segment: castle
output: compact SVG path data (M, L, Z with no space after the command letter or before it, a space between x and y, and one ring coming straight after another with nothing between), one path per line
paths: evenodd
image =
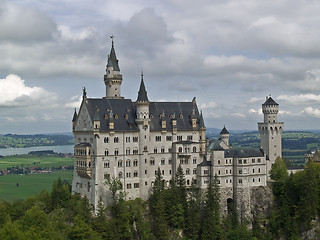
M96 210L99 200L108 205L111 201L111 193L105 179L114 178L121 180L126 200L138 198L145 200L149 198L155 179L156 171L160 168L166 187L170 182L180 164L184 172L187 188L196 183L202 189L207 188L211 178L216 175L218 177L223 199L221 208L227 211L227 205L233 203L240 210L247 214L250 200L244 202L253 187L266 186L268 177L268 173L277 156L281 156L281 135L284 124L277 122L278 105L271 97L267 97L266 101L262 106L264 117L264 122L258 123L261 140L261 149L232 149L229 143L229 133L225 127L221 131L219 141L206 141L205 135L206 129L202 114L198 108L195 98L189 102L153 102L149 101L142 74L137 100L126 99L121 96L122 77L116 55L113 40L112 45L108 58L104 80L106 87L106 96L101 98L88 98L84 88L82 101L78 114L75 110L72 122L75 146L74 147L75 162L72 192L86 196Z

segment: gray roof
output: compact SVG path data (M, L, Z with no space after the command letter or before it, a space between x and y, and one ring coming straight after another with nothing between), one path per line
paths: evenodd
M109 57L108 55L108 60L107 67L114 67L112 68L116 71L120 71L119 64L118 66L118 61L116 57L113 41L112 42L112 47L110 53Z
M143 79L143 73L141 76L141 80L140 89L139 89L137 101L146 102L148 102L149 101L147 95L147 91L146 91Z
M171 119L176 119L177 123L177 130L193 130L192 124L191 117L194 107L194 111L197 118L198 126L200 123L200 117L196 103L190 102L150 102L150 109L149 109L151 116L150 115L151 121L151 130L162 130L161 124L162 120L166 120L166 129L171 131L172 127L172 123ZM163 114L165 115L165 118L162 118ZM199 127L196 128L199 129Z
M110 117L110 110L113 114L114 128L115 131L139 131L139 130L135 122L136 116L136 103L131 101L130 99L109 99L105 98L99 99L87 98L83 100L87 107L91 120L100 118L100 129L103 131L109 131L109 127L108 125ZM191 117L193 109L197 118L197 122L200 123L200 117L196 103L190 102L150 102L149 108L150 116L150 131L162 131L162 120L166 120L166 130L172 130L172 123L171 119L176 119L177 123L177 130L197 130L200 128L193 129L192 124ZM100 111L95 111L97 107ZM164 113L165 118L162 117ZM99 116L95 115L99 113ZM105 117L107 113L107 118Z
M212 162L210 161L205 160L199 164L197 165L200 166L212 166Z
M229 134L229 133L226 128L225 125L224 127L220 133L221 134Z
M73 117L72 122L75 122L77 118L77 116L76 107L75 110Z
M241 158L258 157L263 157L264 155L263 151L261 150L251 149L247 148L249 149L231 149L225 150L225 157L228 158L232 157Z
M138 131L138 127L136 126L135 121L136 111L134 105L130 99L109 99L105 98L101 99L91 99L88 98L84 100L87 106L91 120L92 119L99 117L95 115L96 112L99 113L100 123L100 129L103 131L109 131L109 125L108 125L110 117L110 110L113 114L114 128L115 131ZM101 111L96 111L96 106L99 110ZM106 116L107 113L107 118ZM126 117L127 114L127 119Z
M263 106L266 105L280 105L274 101L271 97L268 97L266 101L264 101L266 102L262 104Z

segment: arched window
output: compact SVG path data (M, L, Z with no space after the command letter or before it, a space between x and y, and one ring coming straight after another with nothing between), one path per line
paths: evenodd
M131 166L131 162L132 161L128 160L126 162L126 167L130 167Z
M182 151L182 147L178 147L180 148L178 150L180 154Z
M119 151L120 150L116 149L115 148L114 155L119 155Z
M134 171L134 177L138 177L138 171Z
M109 154L109 150L107 148L105 151L105 156L108 156Z
M195 153L197 150L196 146L193 147L193 152Z
M190 169L188 167L186 170L186 175L189 175L190 173Z
M197 173L197 169L195 167L193 170L193 174L196 174Z
M130 155L130 148L126 148L126 155Z
M104 168L110 168L110 161L108 159L104 164Z
M118 167L122 167L123 165L123 164L122 160L119 160L118 163Z
M136 158L133 163L133 166L136 167L138 166L138 160Z
M118 176L120 177L118 178L122 178L122 172L119 172Z
M109 138L107 137L104 138L104 143L108 143L109 142Z

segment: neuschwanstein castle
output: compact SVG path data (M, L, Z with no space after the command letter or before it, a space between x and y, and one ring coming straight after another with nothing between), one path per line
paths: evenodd
M203 189L207 188L211 178L216 175L221 186L222 208L227 212L227 204L232 203L247 216L250 212L250 193L254 188L267 186L268 173L277 156L281 156L281 135L283 128L283 123L277 121L278 105L270 96L262 105L262 109L264 116L264 121L258 124L261 141L261 149L232 149L229 140L229 133L225 127L221 131L219 140L209 142L205 137L206 129L202 114L198 108L195 98L189 102L153 102L149 101L142 74L136 101L122 97L121 92L122 77L115 51L113 42L108 58L104 80L106 87L106 96L101 98L88 98L84 88L82 101L79 111L74 113L73 124L75 164L72 191L86 197L96 210L100 198L105 205L111 202L111 193L106 183L106 178L116 178L121 180L125 194L127 200L138 198L147 200L150 196L157 169L160 168L164 180L167 187L180 164L184 172L187 187L194 183Z

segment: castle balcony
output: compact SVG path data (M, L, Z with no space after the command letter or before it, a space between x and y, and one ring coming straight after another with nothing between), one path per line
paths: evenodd
M74 149L75 157L75 165L74 163L75 169L79 175L80 176L86 178L91 178L92 176L92 166L91 157L92 149L91 144L87 143L81 143L77 145L76 144Z

